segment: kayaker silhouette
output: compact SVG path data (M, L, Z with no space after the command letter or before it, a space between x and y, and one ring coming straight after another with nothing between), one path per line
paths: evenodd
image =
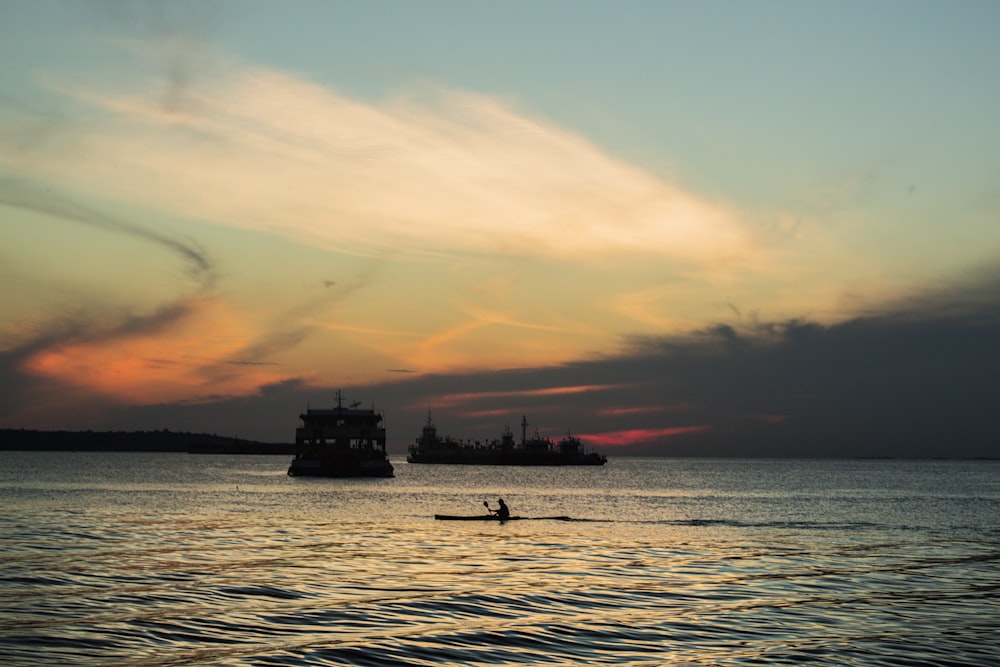
M495 510L489 510L498 516L499 520L504 520L509 519L510 515L510 511L502 498L498 499L499 508Z

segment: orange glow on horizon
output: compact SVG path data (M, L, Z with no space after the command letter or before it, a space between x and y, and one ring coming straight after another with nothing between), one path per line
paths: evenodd
M639 407L616 407L597 410L597 414L601 416L621 416L661 412L666 409L661 406L643 406Z
M454 407L461 404L483 399L518 397L531 397L569 395L595 391L600 391L619 388L623 385L596 385L575 385L534 389L497 391L471 392L442 395L428 399L424 402L440 407Z
M617 447L643 443L662 438L669 438L675 436L702 432L712 427L708 425L695 425L691 426L668 427L656 429L634 429L584 435L578 436L583 440L598 446Z
M756 414L751 416L751 419L760 423L769 424L780 424L787 420L788 415L780 414Z
M641 414L647 414L661 412L677 412L690 410L698 406L694 403L688 402L683 402L669 405L665 405L618 407L613 407L601 409L595 413L601 416L623 416Z

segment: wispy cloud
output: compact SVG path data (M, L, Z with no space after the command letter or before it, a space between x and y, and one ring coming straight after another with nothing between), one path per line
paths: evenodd
M43 188L33 182L24 179L0 175L0 205L52 216L70 222L88 226L153 244L178 256L188 265L190 275L204 287L209 289L214 278L213 267L207 254L192 241L180 239L138 222L124 219L120 216L81 203L78 199L61 194L50 187Z
M631 416L668 412L689 411L697 407L691 403L684 402L673 405L652 405L630 406L618 406L598 409L597 414L610 417Z
M531 398L561 396L566 396L606 390L616 388L616 385L573 385L571 386L562 386L492 391L479 391L456 394L448 394L425 398L425 402L429 402L434 406L451 408L471 403L513 398Z
M629 253L670 258L688 265L737 259L751 251L752 239L739 215L726 206L695 195L606 154L585 139L489 96L434 87L378 103L355 101L293 74L231 63L186 82L183 107L163 105L162 100L148 95L149 82L49 83L64 94L108 113L106 127L93 126L87 172L78 178L104 190L111 182L122 196L229 225L265 230L355 253L401 252L429 256L475 253L574 259Z
M706 425L689 425L685 426L674 426L657 428L633 429L599 433L593 433L583 434L578 436L589 444L608 447L633 446L639 444L654 443L660 445L659 449L665 453L669 453L669 444L663 448L663 443L676 436L700 433L712 427Z

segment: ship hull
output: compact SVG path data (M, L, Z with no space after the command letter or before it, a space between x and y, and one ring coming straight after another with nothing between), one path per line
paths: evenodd
M606 464L606 458L595 453L576 456L564 456L556 452L521 452L517 451L501 452L478 449L455 449L444 451L422 451L412 452L407 458L408 463L421 464L491 465L500 466L597 466Z
M288 470L288 476L303 477L307 476L316 477L340 478L363 477L394 477L394 469L389 461L382 459L360 460L312 459L305 458L293 460Z

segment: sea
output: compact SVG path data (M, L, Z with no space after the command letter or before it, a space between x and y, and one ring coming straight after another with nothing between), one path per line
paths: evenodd
M603 467L525 468L409 464L394 456L395 478L343 480L287 477L288 457L129 453L15 452L0 452L0 664L7 666L520 665L1000 665L1000 462L939 460L823 460L616 458ZM502 498L521 521L435 521L435 514L482 515Z

